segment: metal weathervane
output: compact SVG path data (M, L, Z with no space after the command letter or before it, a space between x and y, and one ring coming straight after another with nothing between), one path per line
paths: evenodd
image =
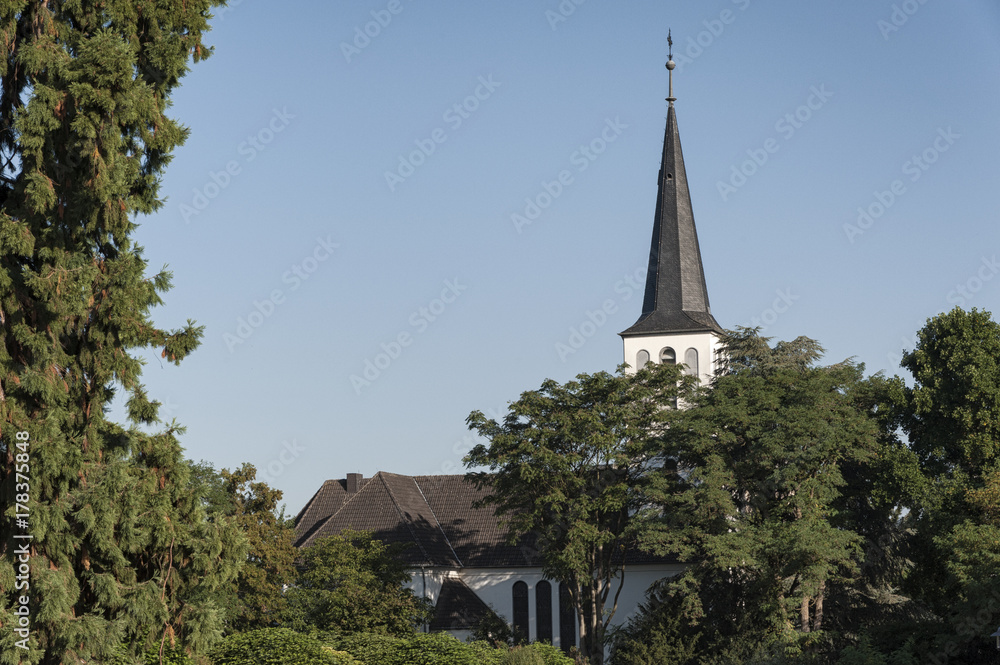
M668 44L669 50L668 55L668 59L666 66L669 72L669 95L666 99L672 107L676 98L674 97L672 87L672 74L676 64L672 58L672 37L671 32L668 28Z

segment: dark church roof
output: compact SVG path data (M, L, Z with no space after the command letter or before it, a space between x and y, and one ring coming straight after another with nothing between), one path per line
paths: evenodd
M380 472L370 479L360 479L354 474L348 479L327 481L296 518L296 547L308 546L318 538L336 534L346 529L371 531L379 541L410 544L403 557L409 564L450 567L519 567L539 565L535 550L527 539L513 546L506 543L506 530L500 525L491 508L475 509L472 504L487 493L466 481L464 475L409 476Z
M671 98L667 118L661 165L658 182L658 192L642 313L636 323L619 335L627 336L682 332L723 331L711 313L692 207L673 103Z
M476 508L472 505L487 494L488 490L478 488L463 475L409 476L380 472L367 480L354 473L344 480L327 480L296 517L296 547L310 546L318 538L337 534L346 529L370 531L378 540L409 545L402 556L412 567L485 568L538 567L541 562L533 537L527 536L512 546L506 542L507 532L493 513L493 507ZM653 557L636 551L628 553L626 561L631 564L667 562L664 558Z

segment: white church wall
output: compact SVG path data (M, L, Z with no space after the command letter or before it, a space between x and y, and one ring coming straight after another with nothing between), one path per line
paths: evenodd
M460 575L465 584L477 594L486 604L490 606L509 624L513 624L513 586L516 581L524 581L528 586L530 640L536 640L537 624L535 601L535 588L538 582L544 579L540 567L536 568L500 569L466 568L461 570ZM557 614L557 604L553 603L553 615ZM556 615L553 621L558 628Z
M466 568L458 572L461 578L486 604L491 606L508 624L513 624L513 584L521 580L528 585L528 606L529 640L537 640L538 619L536 611L536 591L538 583L545 579L540 568L496 569L484 569ZM626 568L623 587L619 599L618 608L611 625L621 625L636 612L650 585L660 579L677 575L685 569L684 564L661 564L657 565L635 565ZM561 647L560 635L558 582L550 580L552 596L552 624L553 646ZM578 626L574 621L575 642L579 644ZM617 589L617 581L609 597L612 598Z

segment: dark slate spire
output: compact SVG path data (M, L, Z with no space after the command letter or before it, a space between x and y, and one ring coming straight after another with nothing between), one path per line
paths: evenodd
M619 334L627 336L688 332L712 331L721 333L722 329L711 314L707 289L701 258L675 114L672 86L672 71L674 63L671 58L667 65L671 75L669 104L659 179L657 200L642 314L633 326Z

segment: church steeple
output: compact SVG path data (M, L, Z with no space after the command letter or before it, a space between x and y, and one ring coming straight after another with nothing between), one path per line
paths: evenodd
M658 181L658 192L642 313L634 325L620 334L624 336L681 332L709 331L722 332L711 313L677 124L672 86L672 72L675 63L670 59L667 64L670 75L670 95L660 171Z
M711 313L674 106L672 71L676 67L671 54L667 67L670 72L669 103L658 184L658 190L642 313L631 327L620 333L625 346L625 362L635 368L650 362L674 362L686 364L689 372L710 381L716 359L719 337L724 332Z

